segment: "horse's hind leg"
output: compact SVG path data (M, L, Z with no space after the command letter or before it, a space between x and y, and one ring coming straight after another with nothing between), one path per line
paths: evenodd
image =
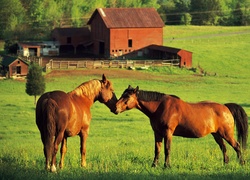
M65 136L62 141L61 148L60 153L61 151L61 157L59 165L60 168L62 169L64 165L64 159L67 149L67 139Z
M59 145L62 141L64 137L64 131L61 130L58 134L56 138L55 139L54 146L54 150L52 154L52 159L51 168L51 172L56 172L56 156L58 149Z
M229 137L229 136L224 137L224 139L233 147L237 154L237 156L239 160L241 165L245 164L245 162L242 157L240 145L234 138L233 136Z
M215 140L220 147L220 150L221 148L223 155L225 165L226 164L229 162L229 159L226 153L226 147L224 142L222 138L219 134L215 133L212 133L213 136Z

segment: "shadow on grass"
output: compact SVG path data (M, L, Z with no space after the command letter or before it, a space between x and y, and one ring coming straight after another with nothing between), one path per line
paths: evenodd
M157 168L152 168L148 169L145 167L141 172L135 171L125 172L121 170L120 172L94 172L90 169L74 168L66 168L55 173L48 172L44 170L39 166L34 166L30 165L29 167L18 166L14 164L4 163L0 158L0 179L9 179L13 180L20 179L20 180L25 179L34 179L38 180L51 179L59 180L62 179L95 179L107 180L114 179L122 179L137 180L144 179L142 180L153 179L173 179L171 180L180 179L192 179L190 180L197 179L201 180L204 179L208 180L211 179L221 179L219 180L228 179L239 179L243 180L245 179L249 179L250 175L244 171L231 172L227 172L226 167L224 171L214 171L194 172L189 171L185 172L179 172L175 170L169 169L164 169L159 167Z

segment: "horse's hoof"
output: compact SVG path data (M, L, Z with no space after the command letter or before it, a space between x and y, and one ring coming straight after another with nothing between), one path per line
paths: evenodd
M245 165L245 160L240 160L240 165Z
M50 166L49 165L47 166L46 164L45 169L46 171L50 171Z
M165 169L170 169L172 167L170 165L165 163L164 166Z
M153 163L151 167L155 167L153 168L157 167L157 164L156 163Z
M81 166L82 168L86 168L86 163L82 163Z
M51 172L55 173L56 171L56 167L57 166L53 165L51 167Z

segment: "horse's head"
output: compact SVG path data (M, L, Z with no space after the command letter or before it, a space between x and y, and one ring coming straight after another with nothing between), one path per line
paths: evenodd
M111 112L115 113L115 105L117 101L117 99L115 93L112 91L114 91L111 81L107 80L106 76L103 73L102 80L100 80L101 84L101 88L99 96L99 99L98 99L100 102L105 104L111 111Z
M138 106L138 103L137 96L139 92L139 87L133 88L129 85L127 89L125 90L120 98L116 104L116 113L120 113L126 110L129 110Z
M118 101L116 96L114 92L113 95L111 99L105 103L104 104L109 108L112 113L117 114L116 111L116 102Z
M101 88L99 93L99 97L98 99L101 103L105 103L112 99L114 95L113 90L114 92L113 87L111 81L107 80L106 76L103 73L102 80L100 80L101 84Z

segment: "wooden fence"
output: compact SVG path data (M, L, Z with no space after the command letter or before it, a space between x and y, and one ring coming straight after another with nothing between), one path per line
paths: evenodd
M68 69L87 68L144 68L158 66L179 66L180 64L180 60L178 59L164 60L87 60L75 61L55 60L51 59L46 65L46 69Z

